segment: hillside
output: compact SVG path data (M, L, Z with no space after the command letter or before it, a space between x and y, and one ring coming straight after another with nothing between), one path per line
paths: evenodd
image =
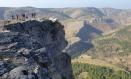
M98 37L92 40L92 43L93 47L91 48L85 53L82 52L79 56L72 59L73 68L73 72L75 76L76 79L130 79L131 77L131 58L131 35L130 37L131 31L131 26L126 26L128 27L122 28L113 32L112 33L101 36Z
M13 74L18 77L22 74L21 73L15 74L16 71L20 71L24 69L29 69L29 75L35 72L30 70L38 70L38 65L40 65L40 71L35 74L41 77L39 73L47 71L53 72L45 75L49 78L49 76L54 77L54 79L73 79L72 70L73 67L73 72L76 79L131 79L131 50L131 26L127 26L131 24L131 10L127 10L108 8L96 8L92 7L74 8L45 8L23 7L18 8L14 7L1 7L0 10L0 50L1 51L0 56L0 65L2 68L2 72L0 72L0 76L4 77L8 75L9 76L14 78ZM24 13L30 17L24 21L20 20L11 20L11 15L20 15ZM48 61L48 64L51 64L49 67L50 69L47 68L43 71L41 68L47 65L44 61ZM57 19L55 22L46 19L50 17ZM36 17L32 19L31 13L36 13ZM34 67L29 66L25 66L25 64L29 65L31 63ZM12 23L6 25L7 20ZM72 58L72 68L71 66L71 56ZM48 54L50 54L51 57L48 57ZM68 40L68 45L66 44ZM33 52L33 57L31 56ZM11 66L8 68L6 67Z
M79 20L86 20L100 22L108 22L108 23L112 22L120 24L128 24L130 23L131 15L131 10L114 9L112 8L97 8L91 7L75 8L42 8L26 7L22 7L18 8L14 7L0 7L0 19L7 19L11 18L12 15L18 14L25 13L29 14L33 12L38 13L36 14L40 17L55 17L62 20L74 19Z
M92 44L90 42L91 40L98 36L102 34L102 31L98 30L100 29L97 29L93 26L89 24L85 21L69 20L69 22L65 21L64 21L63 25L64 23L65 27L66 38L69 43L66 49L66 53L67 51L72 57L77 56L78 56L83 52L87 50L92 47Z
M0 8L0 12L1 16L0 14L0 19L11 19L12 14L13 15L27 13L25 14L29 15L34 12L37 13L37 17L42 17L40 18L44 17L42 18L47 17L53 17L53 16L58 18L62 20L67 19L71 18L70 17L64 14L60 13L56 11L51 11L50 9L42 8L27 7L13 8L9 7L5 8L0 7L2 8Z
M116 71L114 69L107 67L98 66L84 63L73 63L73 67L72 65L74 71L75 79L130 79L131 77L131 73L124 71L120 70Z
M125 10L109 8L97 8L91 7L75 8L42 8L26 7L22 7L18 8L14 7L1 7L0 10L0 19L6 19L4 20L11 19L12 14L13 15L15 16L16 14L20 15L24 13L30 17L32 15L30 14L35 12L37 14L37 18L43 18L47 17L45 18L53 17L57 18L62 22L65 27L69 27L68 26L81 28L81 24L80 26L78 26L79 24L77 23L87 21L87 23L91 25L94 28L98 30L103 32L104 33L109 33L113 30L120 28L121 26L128 25L131 23L130 20L131 22L131 10ZM67 36L72 36L72 34L66 32ZM77 30L76 33L78 32ZM78 30L80 30L79 28Z
M76 79L130 79L131 77L131 72L128 71L122 68L119 68L121 67L115 65L99 59L92 58L92 57L85 54L82 55L72 60L72 65L73 71L75 78Z
M127 26L129 27L124 28L110 34L100 37L97 38L93 40L93 44L94 44L97 49L98 47L98 52L100 50L104 52L104 51L109 50L110 50L110 52L117 52L118 55L125 55L130 54L131 50L130 51L131 47L130 49L131 45L131 40L130 42L131 38L130 34L131 32L131 26ZM112 54L114 53L110 53Z
M94 47L87 51L87 53L95 58L98 58L106 61L117 65L121 67L126 68L128 70L130 70L131 62L130 63L131 55L131 35L130 37L131 31L131 26L127 26L129 27L123 28L117 31L110 34L109 34L102 36L99 37L93 40L92 42L94 46Z

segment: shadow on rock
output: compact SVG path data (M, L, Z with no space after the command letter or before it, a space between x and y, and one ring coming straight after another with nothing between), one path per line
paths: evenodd
M82 27L76 36L80 38L82 42L83 41L89 41L98 35L101 35L102 31L99 30L95 28L91 25L89 24L85 21L84 21L83 25L83 29Z
M91 40L97 36L97 35L101 35L102 31L99 30L95 28L91 25L89 24L85 21L84 21L83 25L83 29L82 27L76 36L80 38L80 41L77 42L73 44L68 47L67 52L73 57L71 58L77 57L88 50L93 47L93 43L92 45Z

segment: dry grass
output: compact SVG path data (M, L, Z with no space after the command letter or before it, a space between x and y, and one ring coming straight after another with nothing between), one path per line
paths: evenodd
M102 60L97 59L93 59L91 56L85 55L84 54L80 56L79 57L72 60L72 63L78 63L76 62L81 63L85 63L95 65L106 67L108 67L112 68L117 71L118 70L122 70L122 69L112 64L106 62Z

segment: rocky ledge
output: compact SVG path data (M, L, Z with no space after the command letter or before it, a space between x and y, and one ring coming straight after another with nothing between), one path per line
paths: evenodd
M16 23L3 26L0 28L1 32L0 30L0 79L73 79L71 64L71 58L67 53L63 53L62 51L67 45L67 41L65 40L65 36L64 27L62 24L57 21L54 22L50 20L46 20L42 21L32 20L33 21L18 22Z

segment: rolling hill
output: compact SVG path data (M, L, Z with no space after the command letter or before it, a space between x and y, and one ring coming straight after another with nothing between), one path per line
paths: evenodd
M93 40L92 42L94 46L94 47L87 51L88 54L95 58L98 58L106 61L117 65L127 69L128 70L130 70L131 68L130 69L131 63L130 61L131 57L131 35L130 37L131 31L131 26L127 26L127 27L121 29L114 32L113 33L102 36L99 37Z
M131 58L131 35L130 37L131 31L131 26L127 26L125 27L120 29L113 32L112 33L101 36L98 37L92 40L92 43L93 47L88 50L87 51L87 52L82 54L77 57L76 57L73 59L72 60L74 74L76 78L77 79L130 79L131 77ZM110 68L112 70L113 72L110 72ZM111 75L108 75L109 74Z

